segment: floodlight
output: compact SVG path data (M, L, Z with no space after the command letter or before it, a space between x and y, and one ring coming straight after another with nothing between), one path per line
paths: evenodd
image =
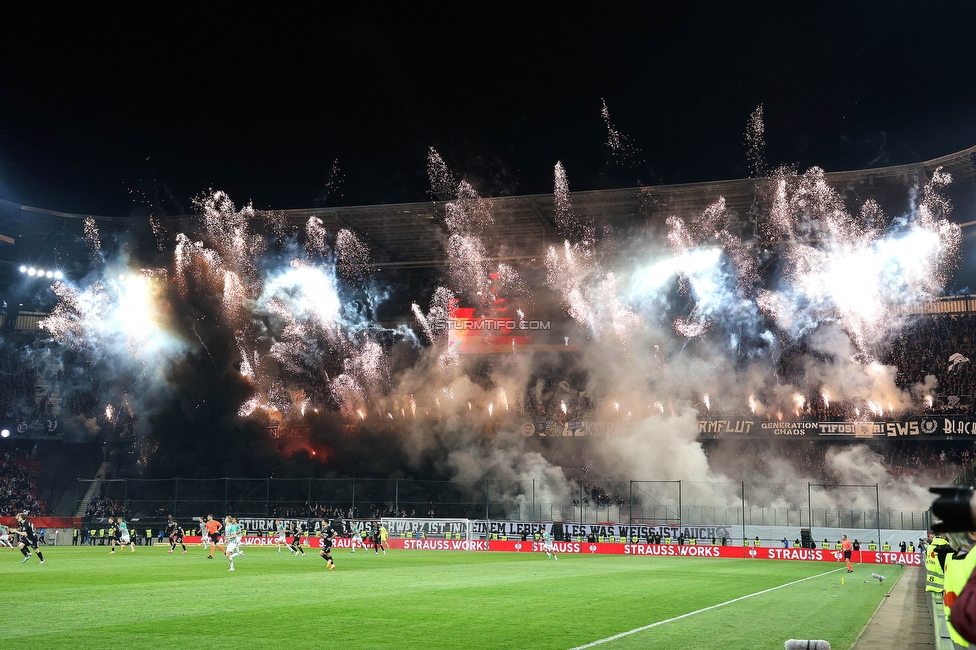
M19 271L22 273L26 273L27 271L27 267L22 265L22 266L19 267Z
M1 430L0 431L0 437L6 438L10 436L10 430L5 428Z
M54 276L54 272L50 270L48 270L45 275L46 275L47 278L51 278Z
M63 279L63 273L60 271L56 271L54 274L54 278L57 279Z
M32 267L28 269L27 272L29 276L35 276L37 272L33 267Z

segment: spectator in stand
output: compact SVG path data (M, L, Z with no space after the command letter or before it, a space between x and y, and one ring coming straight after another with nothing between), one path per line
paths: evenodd
M7 450L0 457L0 516L13 516L22 512L29 512L33 517L46 514L46 505L38 497L37 479L38 465L36 454L23 450Z

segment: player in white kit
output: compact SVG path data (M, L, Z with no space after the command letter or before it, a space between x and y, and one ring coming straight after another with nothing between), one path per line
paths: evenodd
M0 524L0 546L5 546L11 549L15 548L14 547L10 540L9 531L8 527L6 525Z
M548 557L552 558L554 560L558 560L553 545L553 541L549 532L543 532L542 536L543 542L543 549L546 553Z
M287 537L287 529L284 523L279 520L274 520L276 537L274 542L277 549L277 554L281 554L281 546L288 546Z
M350 520L350 538L351 552L355 552L357 546L367 551L367 546L363 543L358 522Z
M229 571L235 571L234 558L243 555L241 548L243 529L232 516L225 516L224 533L226 544L226 550L225 554L230 564Z

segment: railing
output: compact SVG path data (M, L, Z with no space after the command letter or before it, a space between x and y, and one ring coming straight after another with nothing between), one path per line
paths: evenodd
M323 512L368 517L393 513L417 517L433 516L499 520L713 525L718 526L774 526L918 530L928 527L930 519L928 511L883 509L885 494L878 485L828 486L808 483L783 485L668 481L602 481L599 488L577 482L573 493L554 502L551 486L538 480L520 481L487 480L474 486L451 482L404 479L275 479L217 478L213 479L120 479L103 481L96 497L124 506L127 517L160 517L170 514L179 517L231 514L241 517L301 517ZM860 503L862 507L840 508L833 506L835 490L843 490L848 503ZM773 501L772 494L783 502L788 494L793 506L752 506L749 501ZM79 479L75 498L79 505L91 481Z

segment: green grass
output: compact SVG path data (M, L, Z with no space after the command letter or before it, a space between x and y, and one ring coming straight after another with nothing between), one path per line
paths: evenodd
M391 551L386 557L336 548L337 571L328 571L314 549L301 559L266 548L250 548L231 574L225 559L207 560L201 547L191 547L188 555L166 553L167 545L107 554L106 547L50 547L44 551L46 564L39 567L36 557L22 565L20 552L0 550L0 578L5 596L0 615L5 643L11 647L52 648L104 648L120 645L159 648L243 648L268 643L313 647L482 648L570 648L837 568L843 564L619 556L561 556L557 563L540 554L410 551ZM836 648L848 648L902 570L885 565L886 583L864 582L876 568L864 565L851 575L839 571L678 620L601 645L606 650L625 648L781 648L788 638L824 638Z

